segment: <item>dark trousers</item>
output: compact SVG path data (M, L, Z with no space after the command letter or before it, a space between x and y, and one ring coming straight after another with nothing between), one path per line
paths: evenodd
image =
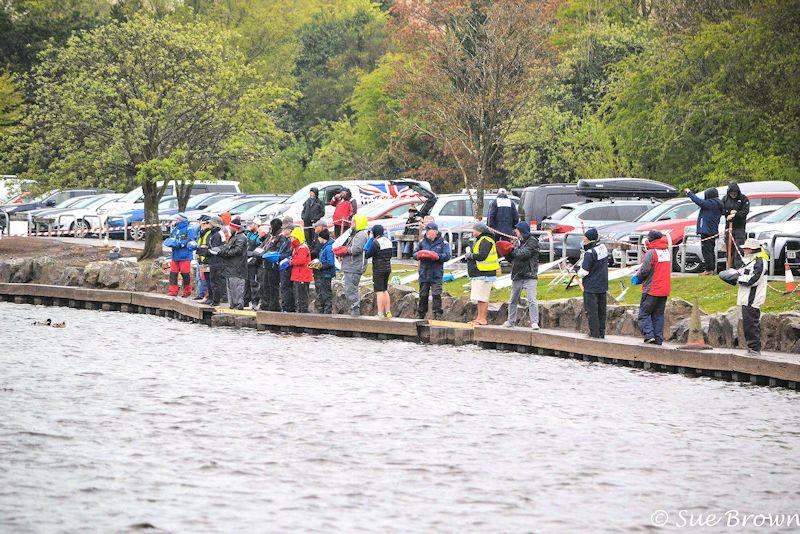
M327 314L332 314L332 278L325 278L316 273L314 275L316 295L316 308L318 313Z
M640 308L638 318L639 326L645 339L655 339L657 344L662 344L664 340L663 335L665 316L665 308L667 300L667 296L655 296L643 293L640 304Z
M716 272L716 256L715 251L716 237L718 234L709 235L705 234L700 234L701 242L701 247L703 259L703 263L704 271Z
M222 269L212 266L209 273L211 280L210 289L211 287L212 304L216 306L224 299L226 298L226 284L225 279L222 273Z
M733 229L733 243L729 244L730 239L730 235L727 231L725 237L726 255L727 253L728 247L730 247L731 261L731 268L739 269L743 266L740 254L741 247L746 238L746 232L744 228L740 229ZM737 244L739 250L737 252Z
M293 287L293 283L291 280L291 269L289 268L280 271L280 296L281 310L284 312L295 312L295 304Z
M281 311L279 298L280 292L280 272L274 264L263 269L263 285L260 289L261 297L261 309L268 311Z
M428 302L429 294L432 294L432 307L435 320L436 319L441 319L443 315L442 302L442 282L420 282L419 299L417 314L419 318L424 318L428 311Z
M590 336L596 338L604 338L605 334L606 322L607 293L594 293L584 292L583 295L584 310L588 321Z
M303 221L304 227L304 231L306 242L310 248L312 243L315 243L315 232L313 226L312 227L313 221Z
M761 315L760 309L751 306L743 305L741 307L744 333L746 342L749 349L759 352L761 351L760 315Z
M245 281L244 299L244 306L248 306L251 302L255 304L258 300L259 289L258 284L258 266L247 265L247 271L248 275Z
M309 282L299 282L295 281L293 284L293 291L295 306L295 311L299 313L308 313L309 289Z

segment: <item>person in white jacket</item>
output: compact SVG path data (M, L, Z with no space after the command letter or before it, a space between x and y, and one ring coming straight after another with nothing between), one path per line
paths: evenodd
M739 275L737 281L738 286L737 305L741 306L744 333L748 348L748 355L759 355L761 350L760 319L760 309L766 300L767 286L767 255L762 250L761 244L755 239L749 237L742 246L743 254L743 265L738 271Z

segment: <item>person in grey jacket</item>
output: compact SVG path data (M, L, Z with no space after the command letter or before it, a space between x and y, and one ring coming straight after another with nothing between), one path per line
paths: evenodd
M516 325L518 305L524 288L527 297L531 324L531 329L539 330L537 291L539 242L535 236L531 235L529 222L521 221L515 225L514 231L517 238L513 247L506 255L506 259L511 261L512 267L511 273L512 285L511 295L508 310L508 319L503 326L512 327Z
M365 246L368 240L367 225L369 220L365 215L359 214L354 217L352 234L344 246L346 251L341 260L342 266L344 291L349 307L350 315L355 316L360 315L360 306L359 283L367 264Z

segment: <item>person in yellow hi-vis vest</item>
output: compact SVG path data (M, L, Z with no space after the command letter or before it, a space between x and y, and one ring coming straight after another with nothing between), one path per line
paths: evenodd
M488 324L488 306L490 299L490 293L497 276L497 272L500 267L495 241L492 237L492 232L486 224L479 222L474 225L473 234L475 241L473 247L467 249L466 255L468 274L471 279L471 300L477 302L477 314L474 324L483 325Z

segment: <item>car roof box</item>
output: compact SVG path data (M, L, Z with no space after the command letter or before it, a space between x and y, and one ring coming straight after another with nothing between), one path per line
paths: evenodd
M653 180L633 178L608 178L604 179L585 179L579 180L575 191L577 195L592 198L651 198L666 199L675 197L678 193L676 188L667 184Z

